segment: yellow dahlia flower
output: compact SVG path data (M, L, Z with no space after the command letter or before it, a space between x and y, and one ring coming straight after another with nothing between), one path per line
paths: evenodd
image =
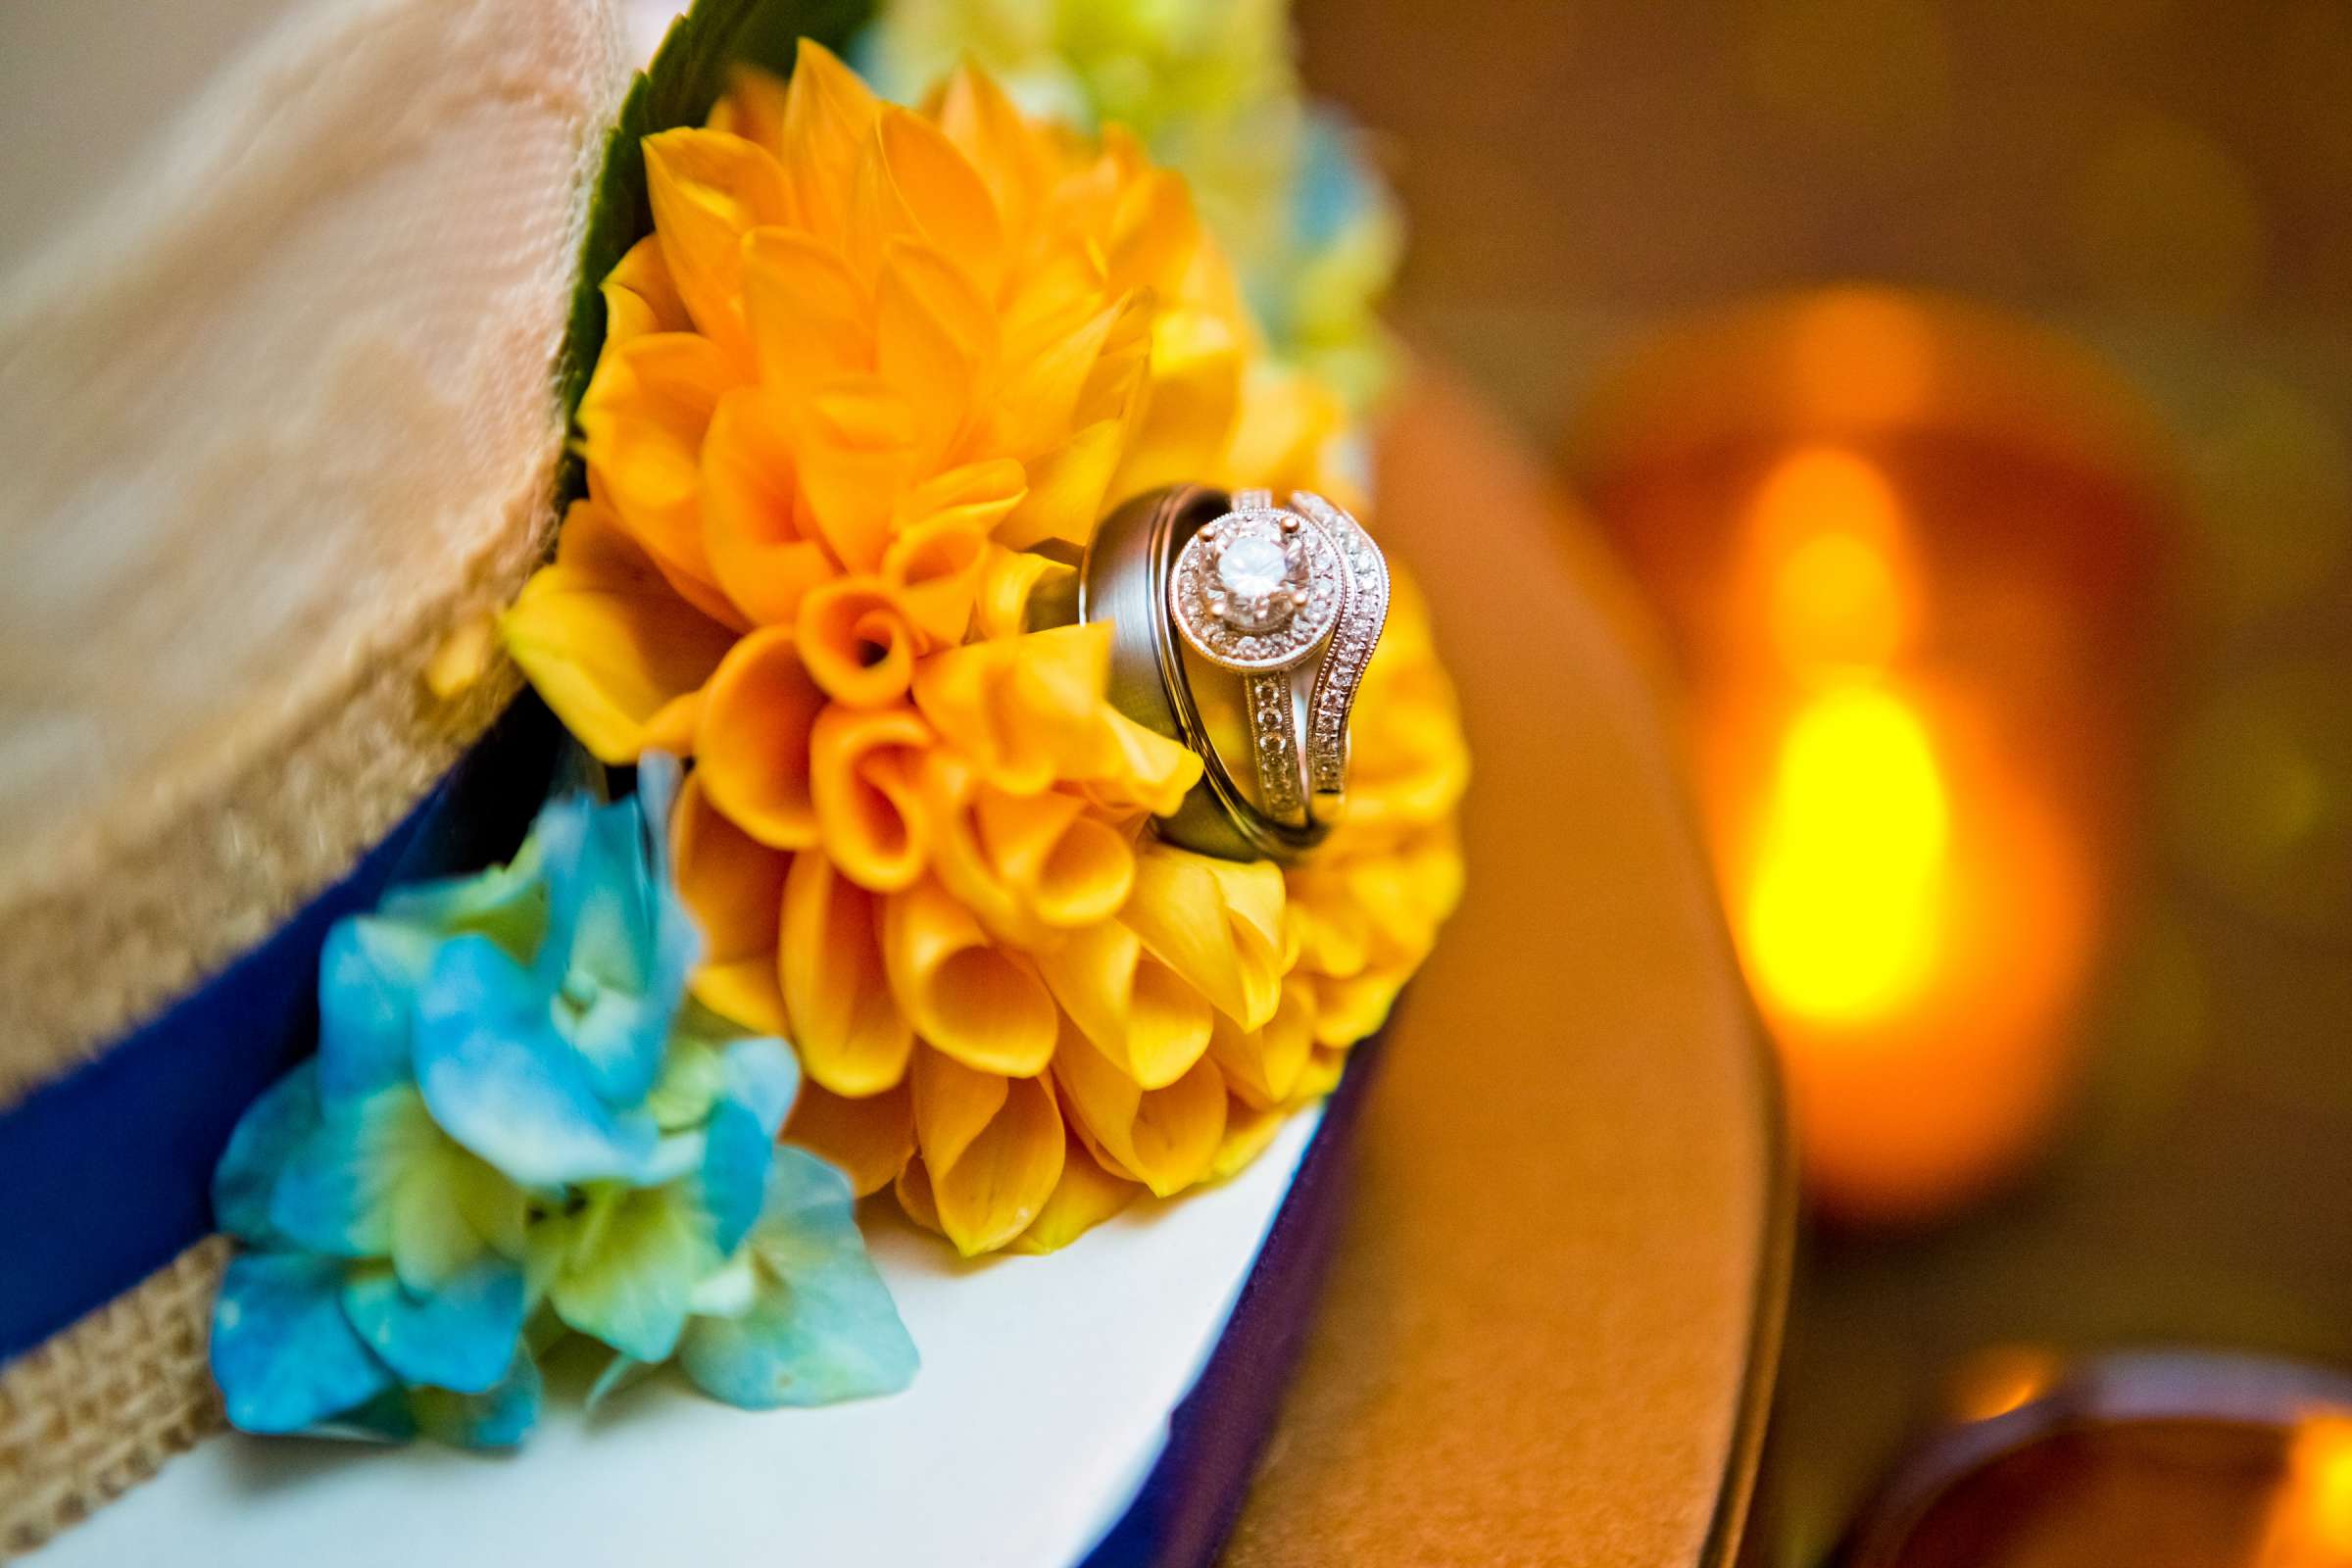
M1161 846L1148 829L1198 781L1199 758L1124 717L1107 702L1107 627L1029 628L1028 601L1121 499L1177 477L1324 487L1338 401L1300 378L1269 380L1223 261L1196 224L1185 186L1113 131L1098 144L1025 120L985 76L961 73L920 113L879 103L831 54L806 43L790 84L746 74L701 127L662 131L643 144L656 229L604 281L609 335L578 415L589 492L503 624L507 645L557 712L600 759L620 764L656 748L694 759L673 821L677 879L710 939L695 994L718 1012L795 1042L809 1084L787 1130L967 1251L1059 1247L1144 1191L1166 1195L1233 1169L1263 1146L1283 1112L1329 1088L1345 1046L1376 1026L1456 894L1450 820L1464 771L1450 696L1408 594L1364 684L1356 748L1363 807L1308 874L1213 860Z
M995 74L1027 110L1088 129L1115 123L1134 132L1159 163L1184 174L1209 226L1239 270L1256 320L1285 366L1304 369L1359 412L1377 401L1396 356L1378 314L1402 255L1402 223L1390 194L1361 155L1360 138L1336 110L1307 100L1295 64L1289 0L884 0L857 51L886 94L913 99L966 59Z

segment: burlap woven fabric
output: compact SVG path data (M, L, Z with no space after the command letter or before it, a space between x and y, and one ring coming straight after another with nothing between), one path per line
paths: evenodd
M156 1274L0 1370L0 1556L26 1551L154 1472L171 1456L189 1447L221 1425L220 1405L206 1366L209 1310L230 1250L226 1239L216 1235L196 1245Z

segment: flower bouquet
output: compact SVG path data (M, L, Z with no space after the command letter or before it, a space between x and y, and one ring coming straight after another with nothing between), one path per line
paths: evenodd
M561 518L541 553L492 552L413 662L442 758L385 823L254 906L259 935L0 1108L0 1167L139 1111L173 1123L177 1165L123 1177L151 1190L210 1181L122 1257L76 1248L52 1297L16 1304L0 1409L62 1432L62 1394L126 1336L172 1419L103 1437L144 1471L211 1426L409 1445L257 1498L250 1480L315 1450L213 1445L58 1544L103 1556L199 1533L266 1562L401 1521L428 1485L452 1543L645 1555L751 1487L782 1499L777 1543L811 1561L1186 1561L1263 1437L1264 1401L1213 1464L1169 1438L1170 1411L1217 1394L1220 1345L1294 1329L1313 1271L1277 1217L1329 1202L1351 1049L1378 1031L1460 891L1454 817L1468 769L1450 690L1411 579L1380 557L1364 443L1391 352L1369 313L1395 253L1395 220L1341 125L1299 100L1278 7L880 7L703 0L612 110L565 111L586 142L576 228L580 277L551 368L564 438L539 459ZM28 1544L119 1489L124 1477L1 1428L0 1471L30 1478L0 1523ZM36 1173L83 1213L110 1143L99 1136ZM217 1037L228 1054L174 1121L167 1067ZM891 1471L933 1476L940 1509L890 1508ZM169 1363L143 1348L194 1306L207 1325ZM558 1428L519 1470L434 1454L523 1446ZM335 34L338 68L372 76L366 31ZM490 49L501 24L462 6L458 40ZM426 0L381 0L387 36ZM544 540L514 508L488 533ZM318 44L288 21L278 53Z

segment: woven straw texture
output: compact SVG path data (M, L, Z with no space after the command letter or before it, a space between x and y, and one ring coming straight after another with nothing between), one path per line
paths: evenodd
M0 1557L27 1551L138 1482L221 1425L220 1407L206 1365L207 1327L211 1303L230 1250L226 1239L216 1235L195 1246L144 1282L0 1370Z
M274 24L194 93L149 156L0 284L0 1108L97 1051L263 937L386 831L514 693L512 673L427 685L447 639L482 635L544 549L562 426L554 381L592 178L625 70L614 13L592 0L245 0ZM91 0L85 30L136 35L126 0Z

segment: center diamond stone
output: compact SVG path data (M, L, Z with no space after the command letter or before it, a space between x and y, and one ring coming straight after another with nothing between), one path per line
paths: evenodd
M1212 566L1214 588L1209 596L1211 612L1227 625L1246 634L1265 634L1289 622L1295 608L1294 595L1303 584L1299 562L1281 536L1245 527L1219 542Z
M1222 587L1237 600L1254 600L1269 596L1285 586L1291 567L1285 550L1277 541L1261 536L1247 536L1231 541L1217 559L1217 572Z

